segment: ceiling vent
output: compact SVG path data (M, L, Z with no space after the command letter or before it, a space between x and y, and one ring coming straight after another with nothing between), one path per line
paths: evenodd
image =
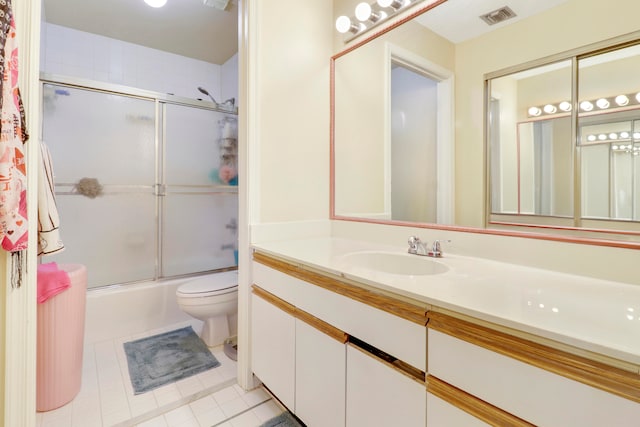
M493 25L515 17L517 15L507 5L501 8L480 16L481 19L489 25Z

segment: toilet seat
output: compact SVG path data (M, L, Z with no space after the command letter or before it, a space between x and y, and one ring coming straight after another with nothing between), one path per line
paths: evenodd
M192 280L180 286L176 292L177 296L183 298L202 298L211 296L222 295L233 292L237 292L238 285L237 272L235 271L230 271L232 272L216 274L214 279L210 276L203 277Z

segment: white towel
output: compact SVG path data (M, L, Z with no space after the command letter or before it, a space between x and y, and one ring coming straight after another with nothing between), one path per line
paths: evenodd
M49 255L63 250L64 246L59 234L59 217L54 194L54 179L51 158L48 148L44 143L40 143L41 153L41 159L39 171L38 202L38 256Z

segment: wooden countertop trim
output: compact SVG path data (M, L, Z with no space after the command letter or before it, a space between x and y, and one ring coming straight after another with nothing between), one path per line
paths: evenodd
M253 294L259 297L275 306L279 308L290 315L295 316L296 311L296 307L289 303L283 300L254 284L252 286L252 290Z
M640 403L640 375L629 371L583 357L552 348L541 344L467 321L436 312L428 312L428 328L438 331L542 369L636 402Z
M347 342L348 336L345 332L302 310L285 301L254 284L252 287L253 294L261 298L312 327L343 344Z
M333 338L343 344L347 342L348 336L345 332L302 310L296 308L295 316L302 321L321 332L330 337Z
M530 427L534 425L500 409L447 383L429 375L426 380L427 390L428 392L467 413L493 426Z
M423 326L426 325L426 305L423 307L405 302L355 285L329 276L328 274L322 274L309 270L288 262L257 252L252 255L254 261L281 272L317 286L360 302L418 324Z

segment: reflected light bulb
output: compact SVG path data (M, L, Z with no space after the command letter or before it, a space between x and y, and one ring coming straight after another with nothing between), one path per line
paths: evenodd
M144 0L146 4L152 7L157 8L163 7L166 4L167 0Z
M561 110L566 112L571 111L572 107L571 103L566 101L564 101L559 104L560 111Z
M550 104L548 104L543 107L545 113L550 114L556 113L557 109L554 105Z
M541 113L542 112L540 108L536 107L530 107L528 110L528 114L535 117L539 116Z
M584 111L590 111L593 109L593 105L591 102L587 101L584 101L580 103L580 108Z
M610 147L614 150L617 150L618 148L618 146L616 145L612 145L612 147Z
M604 98L601 98L596 101L596 105L601 109L605 109L609 107L610 105L609 101L608 100Z
M357 5L355 9L355 15L358 20L363 22L368 20L371 15L372 10L370 5L366 2L362 2Z
M616 95L615 101L618 106L626 106L629 102L629 98L625 95L618 95L617 97Z

